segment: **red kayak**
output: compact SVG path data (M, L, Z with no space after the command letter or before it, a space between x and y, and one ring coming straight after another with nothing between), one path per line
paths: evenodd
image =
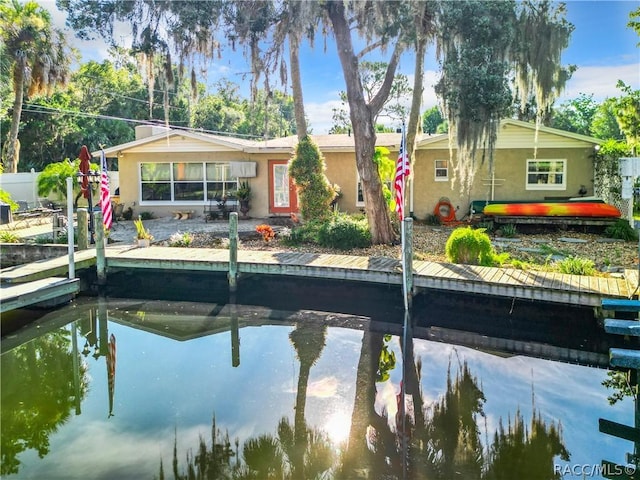
M483 214L489 216L543 216L566 217L596 217L617 218L621 217L621 213L619 209L612 205L599 202L578 202L536 203L532 202L530 203L498 203L485 206L483 210Z

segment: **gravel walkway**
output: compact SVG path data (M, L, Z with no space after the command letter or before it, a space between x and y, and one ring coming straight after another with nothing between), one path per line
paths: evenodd
M574 231L558 231L546 230L535 234L519 234L514 238L492 236L492 243L498 252L508 252L511 258L540 265L543 269L545 264L569 256L577 256L593 260L598 270L612 272L620 271L625 268L638 268L638 243L608 239L599 234ZM220 246L219 238L228 232L228 223L224 221L205 222L203 218L184 220L175 220L171 218L144 220L144 224L154 237L154 244L166 244L171 235L177 232L189 232L194 234L193 247ZM298 251L316 253L340 253L367 256L382 256L394 258L400 258L400 246L377 245L362 249L336 251L311 245L293 247L284 245L277 237L266 245L255 232L256 225L263 223L275 224L269 219L239 220L239 230L241 238L241 248L259 250L286 251ZM414 258L424 260L446 262L445 245L453 227L416 224L414 228ZM134 243L135 227L131 221L122 221L112 227L111 239L119 242ZM276 231L281 227L273 226Z

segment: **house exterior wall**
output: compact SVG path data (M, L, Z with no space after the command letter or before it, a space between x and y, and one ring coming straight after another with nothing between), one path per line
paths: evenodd
M493 193L493 200L543 200L547 198L567 198L577 196L581 186L585 186L588 195L593 195L593 139L541 128L537 133L531 126L515 121L506 121L499 130L495 155L495 186ZM257 177L248 179L252 189L250 216L260 218L269 216L269 160L289 161L293 152L294 138L280 139L275 143L246 141L235 139L206 137L195 134L173 134L158 136L147 142L138 141L111 148L111 156L118 156L120 173L120 201L126 207L133 206L135 215L147 210L158 216L167 216L177 210L194 210L195 215L203 215L206 201L156 202L142 202L140 188L140 162L222 162L249 161L257 163ZM413 169L413 196L409 188L406 195L414 201L407 201L408 209L420 220L431 214L441 198L446 197L457 209L457 218L463 218L468 212L471 201L492 199L492 192L488 162L480 167L471 193L462 195L458 184L453 182L454 175L450 156L449 139L444 135L422 137L418 144ZM363 205L357 202L358 178L353 145L348 145L346 136L323 136L320 146L326 163L326 174L330 182L340 186L342 195L338 203L340 210L351 213L363 211ZM526 189L527 160L566 160L565 185L561 188ZM437 181L435 170L435 160L442 160L448 163L448 178L444 181ZM389 155L394 160L398 153L396 144ZM380 140L392 145L394 138Z
M124 204L124 208L133 207L135 217L144 211L153 213L157 217L170 216L174 210L194 210L194 216L203 216L204 208L209 203L204 201L178 202L163 205L158 202L142 202L140 188L140 164L146 162L164 163L169 162L183 162L188 163L244 161L257 161L257 177L247 179L252 188L251 209L248 215L256 217L266 217L268 213L268 173L266 160L267 156L257 155L250 155L240 152L221 151L217 152L165 152L159 151L153 152L124 153L119 159L120 183L120 197L119 202Z
M357 170L356 166L355 153L336 153L332 152L325 155L326 175L330 183L339 185L341 192L341 196L338 202L338 208L342 211L352 213L358 212L361 208L356 206L357 200Z
M542 148L537 150L512 148L497 150L495 154L495 175L494 200L517 200L540 201L551 198L576 197L582 185L586 187L588 195L593 195L593 163L590 157L593 152L593 148ZM456 216L460 220L468 211L472 200L491 200L491 186L488 160L479 168L474 185L470 194L461 194L458 182L454 186L449 149L431 149L419 151L414 166L414 215L419 219L424 219L427 215L432 214L436 205L442 197L446 197L458 210ZM566 160L566 187L560 190L552 189L526 190L526 178L527 160L539 160L551 159L556 160ZM449 182L435 182L435 160L449 160Z

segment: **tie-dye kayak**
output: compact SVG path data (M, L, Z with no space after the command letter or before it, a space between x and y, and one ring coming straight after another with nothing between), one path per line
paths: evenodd
M620 210L616 207L612 205L600 202L550 202L546 203L542 202L538 203L530 202L532 203L500 203L490 204L484 207L483 214L489 216L544 216L567 217L582 217L619 218L621 214Z

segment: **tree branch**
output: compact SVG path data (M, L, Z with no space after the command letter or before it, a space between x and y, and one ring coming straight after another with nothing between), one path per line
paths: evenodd
M389 95L392 86L400 56L404 49L404 47L399 39L395 46L390 62L389 62L383 83L374 97L369 104L369 107L373 117L375 118L382 108Z
M362 59L365 55L374 50L384 45L384 42L381 40L369 45L362 50L362 51L358 53L356 57L358 60Z

